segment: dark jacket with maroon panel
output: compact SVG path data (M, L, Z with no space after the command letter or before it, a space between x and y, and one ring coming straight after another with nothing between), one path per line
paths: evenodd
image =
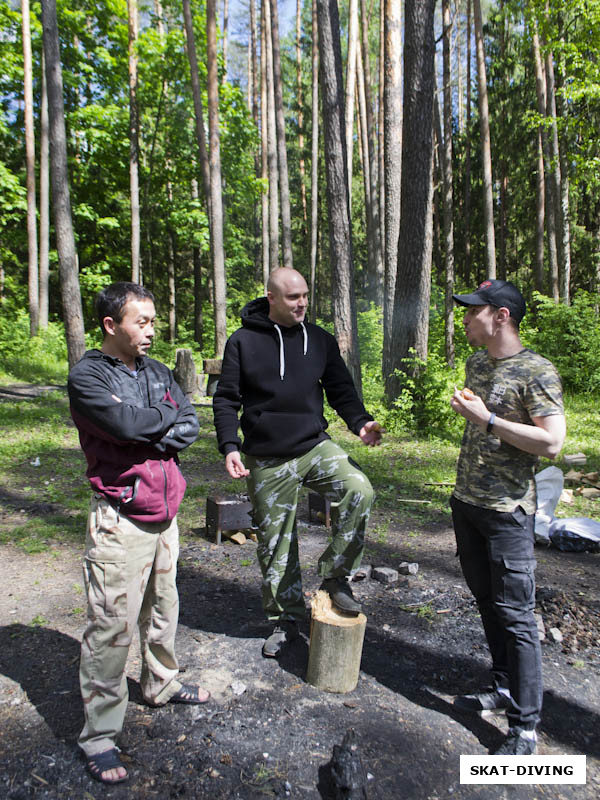
M224 455L236 449L257 457L294 457L302 454L329 437L326 431L327 422L323 414L323 395L356 435L372 417L367 412L357 393L351 376L342 358L335 338L321 327L307 322L287 327L276 325L268 316L270 306L266 297L251 301L242 311L242 326L229 339L225 349L221 374L213 401L214 416L219 448ZM238 435L238 413L241 409L242 444Z
M175 381L170 370L162 362L146 357L136 359L136 374L129 370L123 362L98 350L89 350L69 373L68 386L72 417L78 429L80 442L88 463L87 476L93 489L102 495L125 516L143 523L164 522L175 516L187 485L178 466L178 452L194 442L198 433L198 422L194 409Z

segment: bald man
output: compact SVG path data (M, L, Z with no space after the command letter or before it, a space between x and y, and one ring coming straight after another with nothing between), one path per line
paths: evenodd
M263 656L276 657L298 634L297 622L305 616L295 523L298 489L303 485L332 501L332 540L319 559L318 571L323 580L321 588L328 592L336 609L354 616L361 611L346 579L359 568L364 548L365 530L374 494L367 476L327 434L327 422L323 414L323 392L334 409L367 446L379 445L382 430L362 404L334 337L320 327L305 321L309 288L300 273L287 267L272 271L267 286L267 296L250 301L242 311L242 326L227 341L218 388L214 398L214 416L219 448L225 457L226 470L232 478L246 478L259 540L257 554L263 578L262 593L264 611L275 627L263 645ZM238 414L240 410L243 444L238 435Z

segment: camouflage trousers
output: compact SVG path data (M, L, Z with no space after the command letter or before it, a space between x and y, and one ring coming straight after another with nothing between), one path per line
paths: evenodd
M174 650L179 604L176 582L176 569L179 546L176 518L167 523L139 524L121 515L100 495L94 494L91 503L86 540L83 571L88 603L88 623L81 643L80 682L84 709L85 723L78 743L88 757L114 747L116 738L122 729L128 698L126 662L136 624L139 629L142 660L140 683L144 700L155 705L164 704L182 685L177 681L178 665Z
M318 574L324 578L350 575L359 567L364 548L365 531L373 499L373 489L367 477L349 458L342 448L330 440L325 440L306 453L292 459L243 457L250 472L247 482L255 524L259 527L257 555L263 577L262 586L263 609L270 620L303 618L306 610L303 598L296 526L296 508L299 488L303 485L331 501L332 539L318 561Z

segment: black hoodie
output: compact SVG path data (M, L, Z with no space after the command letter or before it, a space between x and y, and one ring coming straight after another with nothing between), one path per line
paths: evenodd
M330 436L326 433L327 423L323 415L323 389L331 406L343 419L351 431L357 434L365 423L373 419L365 410L333 336L318 326L307 322L289 327L279 326L269 319L269 305L267 297L254 299L244 307L241 314L243 326L230 337L225 348L221 375L213 402L214 416L219 448L224 455L237 449L256 457L291 457L303 454ZM238 411L243 407L241 425L244 441L242 446L238 433Z

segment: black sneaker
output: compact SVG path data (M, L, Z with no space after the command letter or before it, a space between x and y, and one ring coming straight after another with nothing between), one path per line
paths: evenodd
M537 741L534 734L533 739L525 735L527 733L523 729L515 726L510 728L506 737L502 744L491 754L496 755L536 755Z
M332 603L337 610L350 614L357 615L361 612L361 606L355 599L348 583L346 579L342 577L334 577L323 580L320 589L326 591L330 596Z
M277 623L274 628L272 633L265 641L263 645L262 652L263 656L272 658L277 657L285 646L295 640L299 635L298 627L296 622L291 620L285 620Z
M493 687L481 693L468 695L460 695L456 697L453 702L454 707L461 711L477 713L502 713L512 706L511 699Z

